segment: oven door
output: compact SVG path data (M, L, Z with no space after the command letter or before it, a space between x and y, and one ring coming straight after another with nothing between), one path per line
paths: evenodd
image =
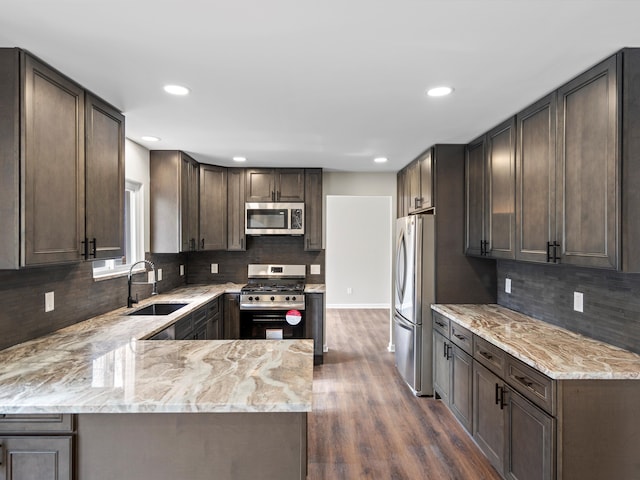
M305 326L304 311L295 311L300 314L294 325L291 320L287 321L287 312L290 310L241 310L240 315L240 339L286 339L305 338Z

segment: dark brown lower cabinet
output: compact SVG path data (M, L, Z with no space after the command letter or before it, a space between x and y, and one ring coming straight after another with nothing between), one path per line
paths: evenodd
M470 432L472 431L472 396L473 362L472 357L458 346L453 344L450 362L452 371L451 376L450 408L463 426Z
M507 479L520 480L551 480L555 478L554 458L555 444L555 419L516 392L499 377L477 362L473 363L473 420L473 436L476 442L495 468Z
M449 356L450 344L447 338L438 332L433 331L433 344L434 366L433 376L434 390L435 394L444 402L449 406L450 390L450 373Z
M2 414L0 418L0 480L24 480L28 479L47 480L73 480L73 453L74 423L71 415L49 414Z
M306 324L305 333L305 337L314 339L314 365L323 364L324 332L324 294L309 293L305 295L306 299L306 305L305 320Z
M223 321L223 339L240 339L240 309L239 302L240 294L224 294Z

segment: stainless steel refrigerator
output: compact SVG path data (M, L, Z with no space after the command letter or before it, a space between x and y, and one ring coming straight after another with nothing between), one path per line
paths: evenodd
M430 305L435 302L435 215L413 215L397 219L396 266L394 313L395 360L398 372L416 395L433 395L432 364L432 326Z

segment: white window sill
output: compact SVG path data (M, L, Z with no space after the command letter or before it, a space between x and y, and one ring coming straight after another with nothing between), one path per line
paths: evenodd
M130 267L131 266L122 266L112 269L106 269L93 273L93 280L97 282L121 277L128 276ZM146 270L146 266L142 264L133 269L134 274L142 272Z

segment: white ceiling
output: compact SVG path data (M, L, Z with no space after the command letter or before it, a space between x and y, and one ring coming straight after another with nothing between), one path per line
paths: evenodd
M466 143L603 58L625 46L640 46L640 1L578 0L141 0L2 0L0 8L0 46L25 48L121 109L127 117L127 137L149 148L185 150L201 162L232 166L231 156L247 156L246 166L307 166L339 171L396 171L434 143ZM456 88L452 97L434 99L425 97L425 88L446 83ZM161 90L165 83L180 83L193 90L189 97L170 97ZM154 145L140 140L142 135L155 135L163 139ZM376 155L390 158L386 165L373 164Z

